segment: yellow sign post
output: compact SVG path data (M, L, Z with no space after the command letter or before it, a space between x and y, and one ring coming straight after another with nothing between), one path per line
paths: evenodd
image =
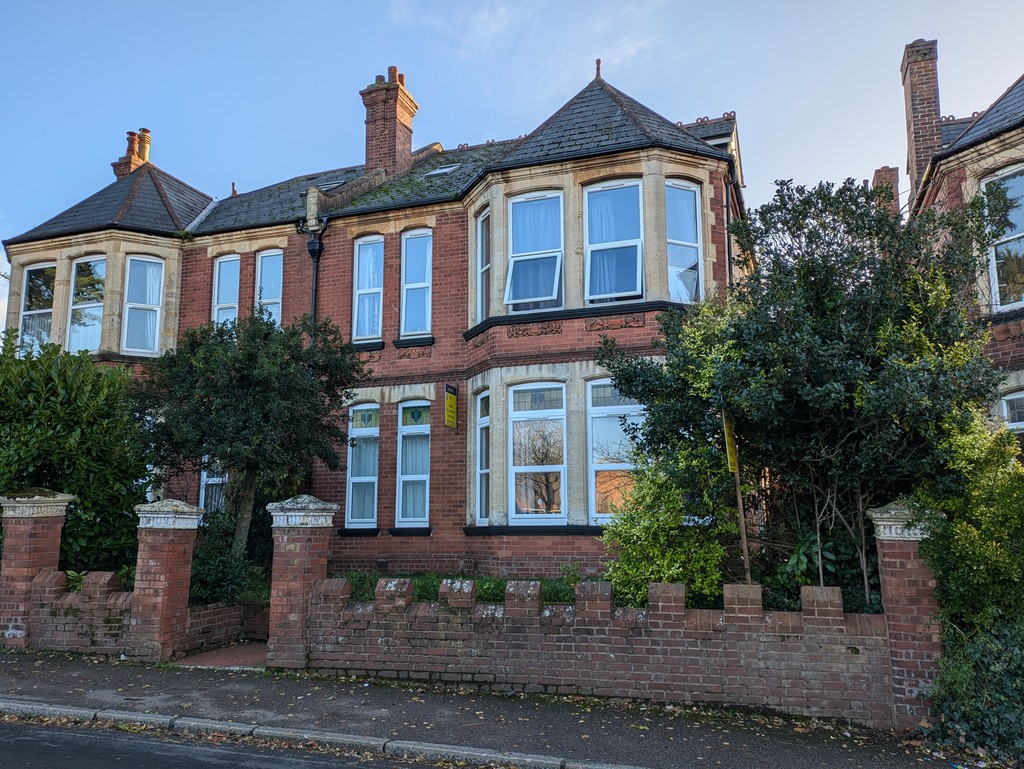
M445 384L445 426L452 428L457 428L457 390L455 386L449 384Z

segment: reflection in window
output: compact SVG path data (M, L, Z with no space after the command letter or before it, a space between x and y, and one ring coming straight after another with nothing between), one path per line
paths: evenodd
M997 307L1003 308L1024 302L1024 169L1019 168L989 181L988 184L998 183L1003 186L1011 203L1015 204L1008 213L1006 224L1006 230L1001 238L995 243L991 258L990 271Z
M608 380L589 384L588 416L589 422L588 438L589 444L589 493L591 520L596 523L606 519L623 500L633 486L632 467L633 446L625 426L639 426L643 419L642 407L635 401L620 394Z
M511 523L564 523L565 429L564 386L555 384L521 386L511 389L510 440L511 470L509 478L510 491Z
M702 255L700 241L699 188L680 182L670 182L666 187L666 211L669 297L672 302L691 303L701 300Z
M72 290L67 349L71 352L85 351L94 352L98 351L100 343L105 285L106 258L92 258L75 261L72 274Z
M24 351L31 350L38 350L41 346L50 342L56 267L52 265L29 268L25 269L25 277L20 328L20 349Z

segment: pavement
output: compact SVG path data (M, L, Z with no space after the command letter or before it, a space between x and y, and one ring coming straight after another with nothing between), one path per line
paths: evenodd
M948 760L925 750L918 741L842 724L751 713L706 710L586 698L484 693L467 689L408 684L392 685L346 678L264 672L265 644L229 646L172 664L146 665L84 655L0 650L0 717L49 718L195 735L224 735L308 747L313 744L370 756L456 763L463 766L492 766L551 769L665 769L708 766L739 769L835 767L907 769L924 765L948 766Z

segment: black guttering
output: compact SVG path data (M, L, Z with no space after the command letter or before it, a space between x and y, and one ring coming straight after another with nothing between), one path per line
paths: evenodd
M671 310L680 310L685 311L694 305L675 303L663 300L614 305L612 308L606 305L565 310L554 310L490 317L470 328L462 334L466 342L493 327L547 322L559 320L568 320L595 317L612 317L637 313L660 312Z

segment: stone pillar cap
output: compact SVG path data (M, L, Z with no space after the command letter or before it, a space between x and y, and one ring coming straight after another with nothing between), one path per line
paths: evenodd
M139 528L174 529L197 529L205 510L176 499L165 499L150 503L136 505L134 509L139 518Z
M910 525L913 515L907 505L901 502L894 502L880 508L869 509L867 513L874 525L876 539L887 541L919 541L925 538L926 532L921 525Z
M38 517L61 516L65 514L67 506L77 498L73 495L56 492L41 487L31 487L0 497L0 515L10 517Z
M284 501L267 504L267 510L271 513L273 520L273 527L330 527L333 523L333 517L340 509L340 505L323 501L310 495L300 495Z

